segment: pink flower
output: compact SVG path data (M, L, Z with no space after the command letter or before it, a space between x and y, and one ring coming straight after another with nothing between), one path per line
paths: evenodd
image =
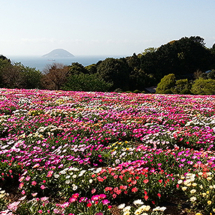
M37 196L38 193L33 193L31 194L33 197Z
M39 210L38 213L42 214L44 212L41 210Z
M96 190L95 188L91 190L92 195L93 194L97 191Z
M49 171L46 177L51 177L53 173L53 171Z
M31 179L30 175L29 177L28 175L25 180L28 181Z
M42 184L40 188L43 190L47 188L43 185Z
M70 199L69 197L69 202L72 203L76 201L77 199L73 197L71 197Z
M36 168L40 166L40 164L38 163L36 164L31 168Z
M19 185L19 188L22 189L24 185L24 183L22 181Z
M31 185L32 184L34 186L38 183L36 181L32 181Z
M110 201L106 199L105 199L103 200L102 201L103 205L106 205L110 203Z
M48 201L49 197L43 197L42 196L41 201L45 202L43 201Z
M92 199L90 200L95 201L99 200L99 195L95 195L90 198Z
M20 202L21 201L16 201L18 202L14 202L8 205L8 209L14 212L16 211Z

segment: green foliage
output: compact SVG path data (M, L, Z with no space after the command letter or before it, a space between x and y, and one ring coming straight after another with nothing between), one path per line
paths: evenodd
M4 87L4 83L3 76L5 69L11 65L10 60L5 57L6 56L0 55L0 87Z
M171 90L175 85L176 79L175 81L175 76L174 74L170 74L165 76L164 76L161 80L156 89L156 93L161 94L171 94L172 92L172 90Z
M212 69L211 72L208 73L207 76L208 79L215 79L215 69Z
M215 80L211 79L206 79L200 78L196 80L195 80L194 84L192 86L191 91L192 93L198 95L196 94L201 95L215 95Z
M111 83L107 83L96 74L86 74L80 73L82 74L74 74L69 76L66 83L64 85L62 89L64 90L79 91L108 91L112 85Z
M190 94L191 85L188 80L189 79L179 79L178 81L177 79L175 86L173 90L173 93L178 94Z
M37 89L41 88L41 83L42 73L38 70L37 70L34 68L26 67L22 66L22 76L24 80L24 86L22 86L26 89L32 89L39 88Z
M125 59L121 59L107 58L98 65L97 70L98 75L107 82L109 83L113 83L111 90L114 90L118 88L122 89L124 91L128 90L129 86L129 69L128 64L127 64Z
M184 37L179 40L168 43L159 47L156 51L152 52L147 52L141 56L141 68L144 72L148 74L153 73L156 78L157 83L165 75L169 74L173 72L176 75L177 79L188 78L192 78L193 73L198 70L205 71L211 68L215 61L212 52L204 46L204 39L198 37L189 37L191 38Z
M86 74L90 72L81 64L76 62L77 63L72 63L72 64L69 68L69 74L80 74L82 73Z
M92 64L85 67L85 69L87 69L90 74L95 74L97 72L97 68L96 64Z
M142 52L142 55L146 55L148 53L153 53L157 51L157 48L151 47L148 48L143 51L145 52Z
M134 90L133 93L140 93L142 92L138 90Z

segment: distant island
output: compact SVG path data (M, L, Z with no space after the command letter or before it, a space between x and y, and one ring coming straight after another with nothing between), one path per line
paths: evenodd
M50 58L69 58L74 57L74 55L67 51L63 49L56 49L52 51L47 54L46 54L41 57Z

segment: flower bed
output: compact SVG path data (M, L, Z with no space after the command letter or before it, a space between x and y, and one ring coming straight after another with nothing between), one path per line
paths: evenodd
M186 210L196 214L209 214L215 212L215 183L214 179L215 165L214 145L215 137L215 96L168 95L121 93L79 92L36 90L0 89L0 189L0 214L113 214L113 208L118 207L117 214L164 214L168 209L168 202L175 201L174 197L181 197L186 205Z

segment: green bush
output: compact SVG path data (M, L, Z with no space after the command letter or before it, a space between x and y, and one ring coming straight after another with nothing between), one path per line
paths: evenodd
M193 84L191 89L191 93L198 95L215 95L215 80L211 79L206 79L200 78L196 80L195 80L194 84Z
M161 94L170 94L172 93L172 89L174 88L176 80L175 79L175 75L173 74L169 74L165 76L161 79L161 80L156 89L156 93Z
M177 79L175 86L173 90L173 93L178 94L190 94L191 85L188 80L189 79L179 79L178 81Z
M112 85L113 84L109 83L106 82L95 74L86 74L80 73L82 74L74 74L69 76L66 83L64 85L62 89L64 90L77 91L100 91L105 92L103 91L108 91Z

